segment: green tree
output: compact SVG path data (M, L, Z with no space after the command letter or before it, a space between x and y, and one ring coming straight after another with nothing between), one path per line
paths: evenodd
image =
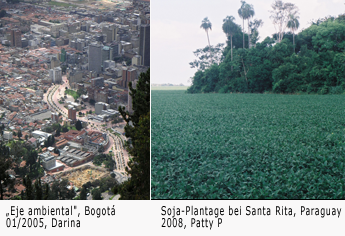
M36 195L35 199L38 200L42 200L43 196L43 192L40 178L38 178L35 182L34 186L35 190L35 195Z
M279 0L275 0L275 2L270 6L272 7L271 14L270 18L272 19L273 23L275 26L277 32L276 32L278 37L277 38L278 42L281 42L283 38L287 24L290 18L290 15L296 15L298 12L298 7L291 3L284 3L283 1Z
M87 198L87 190L85 186L83 186L80 193L80 200L86 200Z
M250 22L249 24L250 28L250 35L251 33L250 41L251 39L250 43L255 47L257 42L259 39L259 35L258 28L262 26L263 24L262 20L261 19L259 20L255 19L255 20Z
M68 179L62 179L60 182L56 181L53 182L52 187L51 193L49 198L52 200L71 200L75 197L76 193L75 194L74 188L69 189L67 188L69 183Z
M20 140L22 136L22 134L21 130L19 130L17 135Z
M60 153L59 149L55 148L54 149L54 153L60 155Z
M92 190L92 199L95 200L102 200L101 191L99 188L96 188Z
M126 137L129 137L129 142L125 144L130 154L133 158L128 162L129 169L126 168L127 173L132 177L117 189L121 195L121 199L150 199L150 131L150 69L145 73L140 74L138 82L135 89L132 88L132 82L129 83L130 95L132 96L133 108L133 114L131 115L127 112L125 112L125 107L120 107L119 110L124 119L128 123L125 127Z
M210 42L208 32L210 30L212 30L212 25L208 18L209 17L205 17L203 20L201 25L200 28L203 28L205 31L207 35L209 48L211 50ZM211 51L210 52L211 54Z
M63 126L62 128L62 132L68 132L69 130L67 126Z
M82 124L80 120L78 120L75 125L76 128L79 132L82 128Z
M49 197L50 200L58 200L59 198L59 192L60 190L59 183L58 181L54 181L52 185L52 186Z
M33 168L35 165L37 160L38 154L36 150L32 150L28 152L27 158L26 165L30 167L30 171L32 174Z
M5 125L3 123L1 126L1 134L2 136L5 129ZM3 113L3 115L4 115L4 114Z
M99 153L103 153L104 152L104 148L101 144L101 146L99 146L98 151Z
M211 48L208 46L204 48L198 49L192 53L198 58L194 60L195 61L189 63L191 67L192 68L196 68L203 71L208 68L215 62L217 64L221 62L223 54L224 44L220 43L215 46L211 46Z
M26 189L25 190L24 198L27 200L34 200L35 196L34 193L34 189L32 185L32 182L29 176L30 175L26 175L25 179L24 177L23 179L23 183Z
M250 46L250 41L251 43L250 36L250 18L252 18L255 14L254 8L253 5L249 4L245 4L243 12L243 16L245 20L246 18L248 22L248 43L249 41L248 49Z
M45 186L44 191L43 200L48 200L50 196L50 187L48 183L47 183L43 186Z
M233 36L238 29L239 26L238 25L234 23L235 18L232 16L227 16L223 21L223 25L222 27L224 32L227 36L228 39L230 36L231 60L232 61L233 59L233 45L232 40ZM231 67L231 70L233 70L233 67Z
M90 99L89 102L91 105L95 105L95 100L94 99Z
M25 137L26 142L27 141L29 136L26 134Z
M208 32L210 30L212 30L212 25L208 18L209 17L205 17L203 20L201 25L200 28L203 28L205 31L207 35L208 40L208 44L210 48L210 42Z
M10 169L12 164L12 160L10 156L9 148L4 145L1 142L0 144L0 194L1 200L3 200L4 186L7 186L11 180L10 177L6 171Z
M299 16L291 14L289 16L288 24L287 22L287 27L292 30L293 36L293 40L294 54L295 52L295 32L299 27L299 20L298 22Z
M246 19L245 16L245 9L246 3L245 1L241 1L241 6L239 10L238 8L238 13L240 18L242 18L243 22L243 31L242 29L243 37L243 49L245 48L245 44L244 33L244 20Z
M6 11L2 9L0 12L0 18L2 18L6 15Z
M61 125L56 131L56 136L59 137L61 133Z

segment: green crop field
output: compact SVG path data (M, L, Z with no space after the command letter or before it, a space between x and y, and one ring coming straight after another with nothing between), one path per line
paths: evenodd
M345 96L337 95L300 95L252 94L187 94L183 91L152 91L152 123L151 136L152 174L151 189L152 199L263 199L345 199Z

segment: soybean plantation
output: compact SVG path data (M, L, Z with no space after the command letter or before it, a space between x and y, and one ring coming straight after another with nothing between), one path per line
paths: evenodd
M184 91L152 91L151 164L151 191L152 199L345 199L345 95L289 95L265 94L188 94Z

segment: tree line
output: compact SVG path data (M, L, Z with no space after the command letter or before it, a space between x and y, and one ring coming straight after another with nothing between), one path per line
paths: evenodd
M299 25L298 9L294 4L275 1L272 5L271 18L277 30L273 37L268 37L258 44L253 38L258 38L257 32L253 37L253 32L263 23L259 20L248 23L249 29L246 33L234 22L234 17L230 16L226 17L223 22L223 30L227 37L227 46L221 50L209 50L210 46L194 52L198 58L189 65L198 69L192 80L192 85L187 91L191 93L204 93L217 92L221 93L236 92L262 93L266 92L281 93L299 93L336 94L343 93L345 88L344 72L345 58L344 50L345 46L345 14L337 17L328 17L315 21L306 29L295 35ZM239 11L242 15L242 19L246 8L251 9L242 0L242 6ZM212 63L208 58L221 58L218 63ZM248 37L247 41L242 41L245 37L247 32ZM250 30L250 25L256 26ZM290 28L290 32L285 31Z
M126 122L125 133L128 140L125 145L131 157L130 161L128 163L129 168L126 167L126 171L130 176L129 180L119 185L114 186L112 190L113 194L121 194L121 199L128 200L150 200L150 68L145 73L141 73L135 89L132 86L132 82L129 82L130 95L132 96L133 114L129 114L129 112L125 110L125 107L120 107L119 111L121 115Z

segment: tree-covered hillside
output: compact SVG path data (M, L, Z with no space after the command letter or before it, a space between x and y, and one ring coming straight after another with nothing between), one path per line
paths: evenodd
M202 93L217 92L221 93L234 92L238 92L261 93L265 92L284 93L300 93L337 94L345 92L345 75L344 71L345 65L345 15L342 15L337 18L331 17L323 19L313 23L310 27L295 35L295 54L293 43L293 33L284 34L283 40L279 43L272 38L267 38L249 49L240 47L239 42L242 36L239 26L234 34L233 39L236 46L233 49L233 58L231 61L230 38L229 33L227 45L223 52L222 59L219 64L215 63L205 69L199 69L195 74L192 81L192 85L188 90L189 93Z

